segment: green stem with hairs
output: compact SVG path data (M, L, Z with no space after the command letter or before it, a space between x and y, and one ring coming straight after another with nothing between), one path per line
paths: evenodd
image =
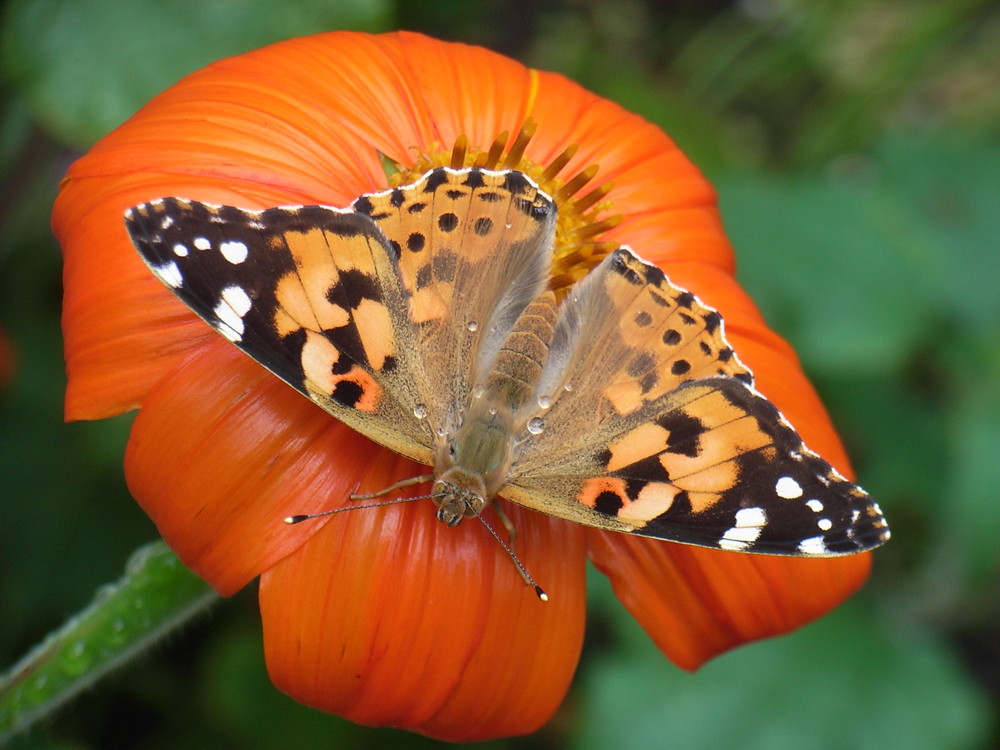
M13 735L26 729L40 719L47 716L116 667L149 648L155 642L219 599L212 589L182 564L162 541L139 548L128 560L125 574L119 581L101 588L90 605L48 636L0 678L0 747Z

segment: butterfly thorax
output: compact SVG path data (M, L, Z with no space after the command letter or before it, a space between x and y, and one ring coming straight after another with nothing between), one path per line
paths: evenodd
M483 384L474 387L453 431L444 437L438 449L433 493L438 504L438 519L450 526L457 524L462 518L478 514L506 482L511 464L518 449L530 435L527 424L533 415L529 407L535 397L535 389L548 356L557 307L554 295L546 291L521 312L486 371Z

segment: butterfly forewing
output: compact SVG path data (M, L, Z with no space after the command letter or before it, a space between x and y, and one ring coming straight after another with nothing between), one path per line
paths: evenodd
M357 431L413 459L427 463L433 455L434 438L425 422L414 417L413 404L431 396L415 344L415 329L406 316L394 316L388 311L406 306L406 294L395 271L391 249L371 219L356 212L315 206L250 211L167 197L129 210L125 221L133 241L148 266L190 308L251 357Z

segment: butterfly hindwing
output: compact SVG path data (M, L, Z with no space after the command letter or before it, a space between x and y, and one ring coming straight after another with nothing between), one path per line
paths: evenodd
M807 448L778 410L752 387L752 377L726 342L721 317L691 294L672 285L659 270L623 248L616 251L570 293L560 317L550 365L542 380L544 431L526 445L511 469L510 483L499 494L521 504L588 525L703 546L774 554L827 556L855 552L879 545L888 535L883 517L868 495Z
M412 185L360 197L353 208L372 218L397 253L400 277L410 300L409 315L417 326L420 351L433 353L424 360L429 381L444 398L441 412L428 402L427 422L446 427L464 406L472 383L477 381L483 362L489 364L520 312L544 289L548 276L556 214L553 202L520 172L440 168L430 171Z

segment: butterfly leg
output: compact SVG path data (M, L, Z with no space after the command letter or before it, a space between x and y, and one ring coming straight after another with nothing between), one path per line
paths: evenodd
M509 545L512 549L517 537L517 533L516 528L511 520L498 502L494 499L493 507L499 519L508 533L509 541Z

